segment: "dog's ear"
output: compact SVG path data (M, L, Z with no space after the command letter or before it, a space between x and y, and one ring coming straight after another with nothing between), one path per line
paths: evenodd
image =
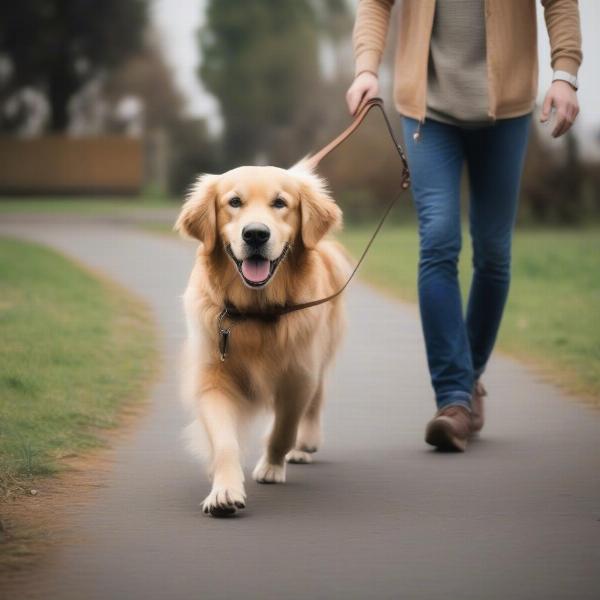
M311 249L331 230L341 227L342 221L342 212L329 193L323 180L311 172L304 172L301 177L300 198L301 222L301 235L304 246Z
M200 177L193 186L188 195L179 215L174 228L183 235L192 237L202 242L205 254L211 253L215 246L217 234L216 213L216 186L219 176L207 174Z

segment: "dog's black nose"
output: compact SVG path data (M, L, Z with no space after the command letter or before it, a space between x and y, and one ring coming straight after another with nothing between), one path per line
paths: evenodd
M270 237L270 231L268 227L261 223L250 223L243 228L242 235L243 240L249 245L255 247L260 246L268 241Z

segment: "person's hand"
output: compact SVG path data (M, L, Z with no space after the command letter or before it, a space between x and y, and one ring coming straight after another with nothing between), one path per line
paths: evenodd
M349 111L353 116L362 102L378 96L379 91L379 86L378 77L374 74L367 71L362 71L354 80L346 94L346 99Z
M552 135L555 139L566 133L572 126L579 112L579 105L576 92L570 84L564 81L556 80L551 85L545 97L540 120L544 123L548 122L553 106L556 111L556 123Z

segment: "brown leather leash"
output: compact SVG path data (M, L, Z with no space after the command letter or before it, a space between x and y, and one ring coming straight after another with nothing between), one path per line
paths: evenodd
M378 108L384 120L388 131L402 162L401 190L399 194L393 197L385 209L380 220L349 277L341 288L329 296L315 300L297 304L290 304L275 306L267 311L241 311L226 301L225 306L218 318L219 351L223 362L228 354L229 339L232 326L224 329L223 322L227 317L234 322L245 320L258 320L266 322L274 322L281 316L328 302L340 295L347 287L357 272L392 208L404 191L410 187L410 175L407 160L403 149L397 140L386 112L381 98L372 98L361 105L357 111L351 124L334 139L319 151L307 159L306 163L310 169L317 167L320 161L337 148L353 134L363 121L372 108Z

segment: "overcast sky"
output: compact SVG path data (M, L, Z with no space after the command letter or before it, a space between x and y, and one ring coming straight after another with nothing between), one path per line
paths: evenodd
M175 70L176 81L187 98L189 114L207 117L213 121L218 114L218 104L202 89L197 76L196 70L199 59L196 33L202 22L206 0L154 0L154 21L161 35L168 60ZM579 98L581 106L581 112L578 126L581 133L585 134L600 127L600 0L579 0L581 15L583 42L584 62L580 71L580 87ZM543 18L543 10L538 6L540 60L540 101L551 80L552 73L549 63L549 46Z

